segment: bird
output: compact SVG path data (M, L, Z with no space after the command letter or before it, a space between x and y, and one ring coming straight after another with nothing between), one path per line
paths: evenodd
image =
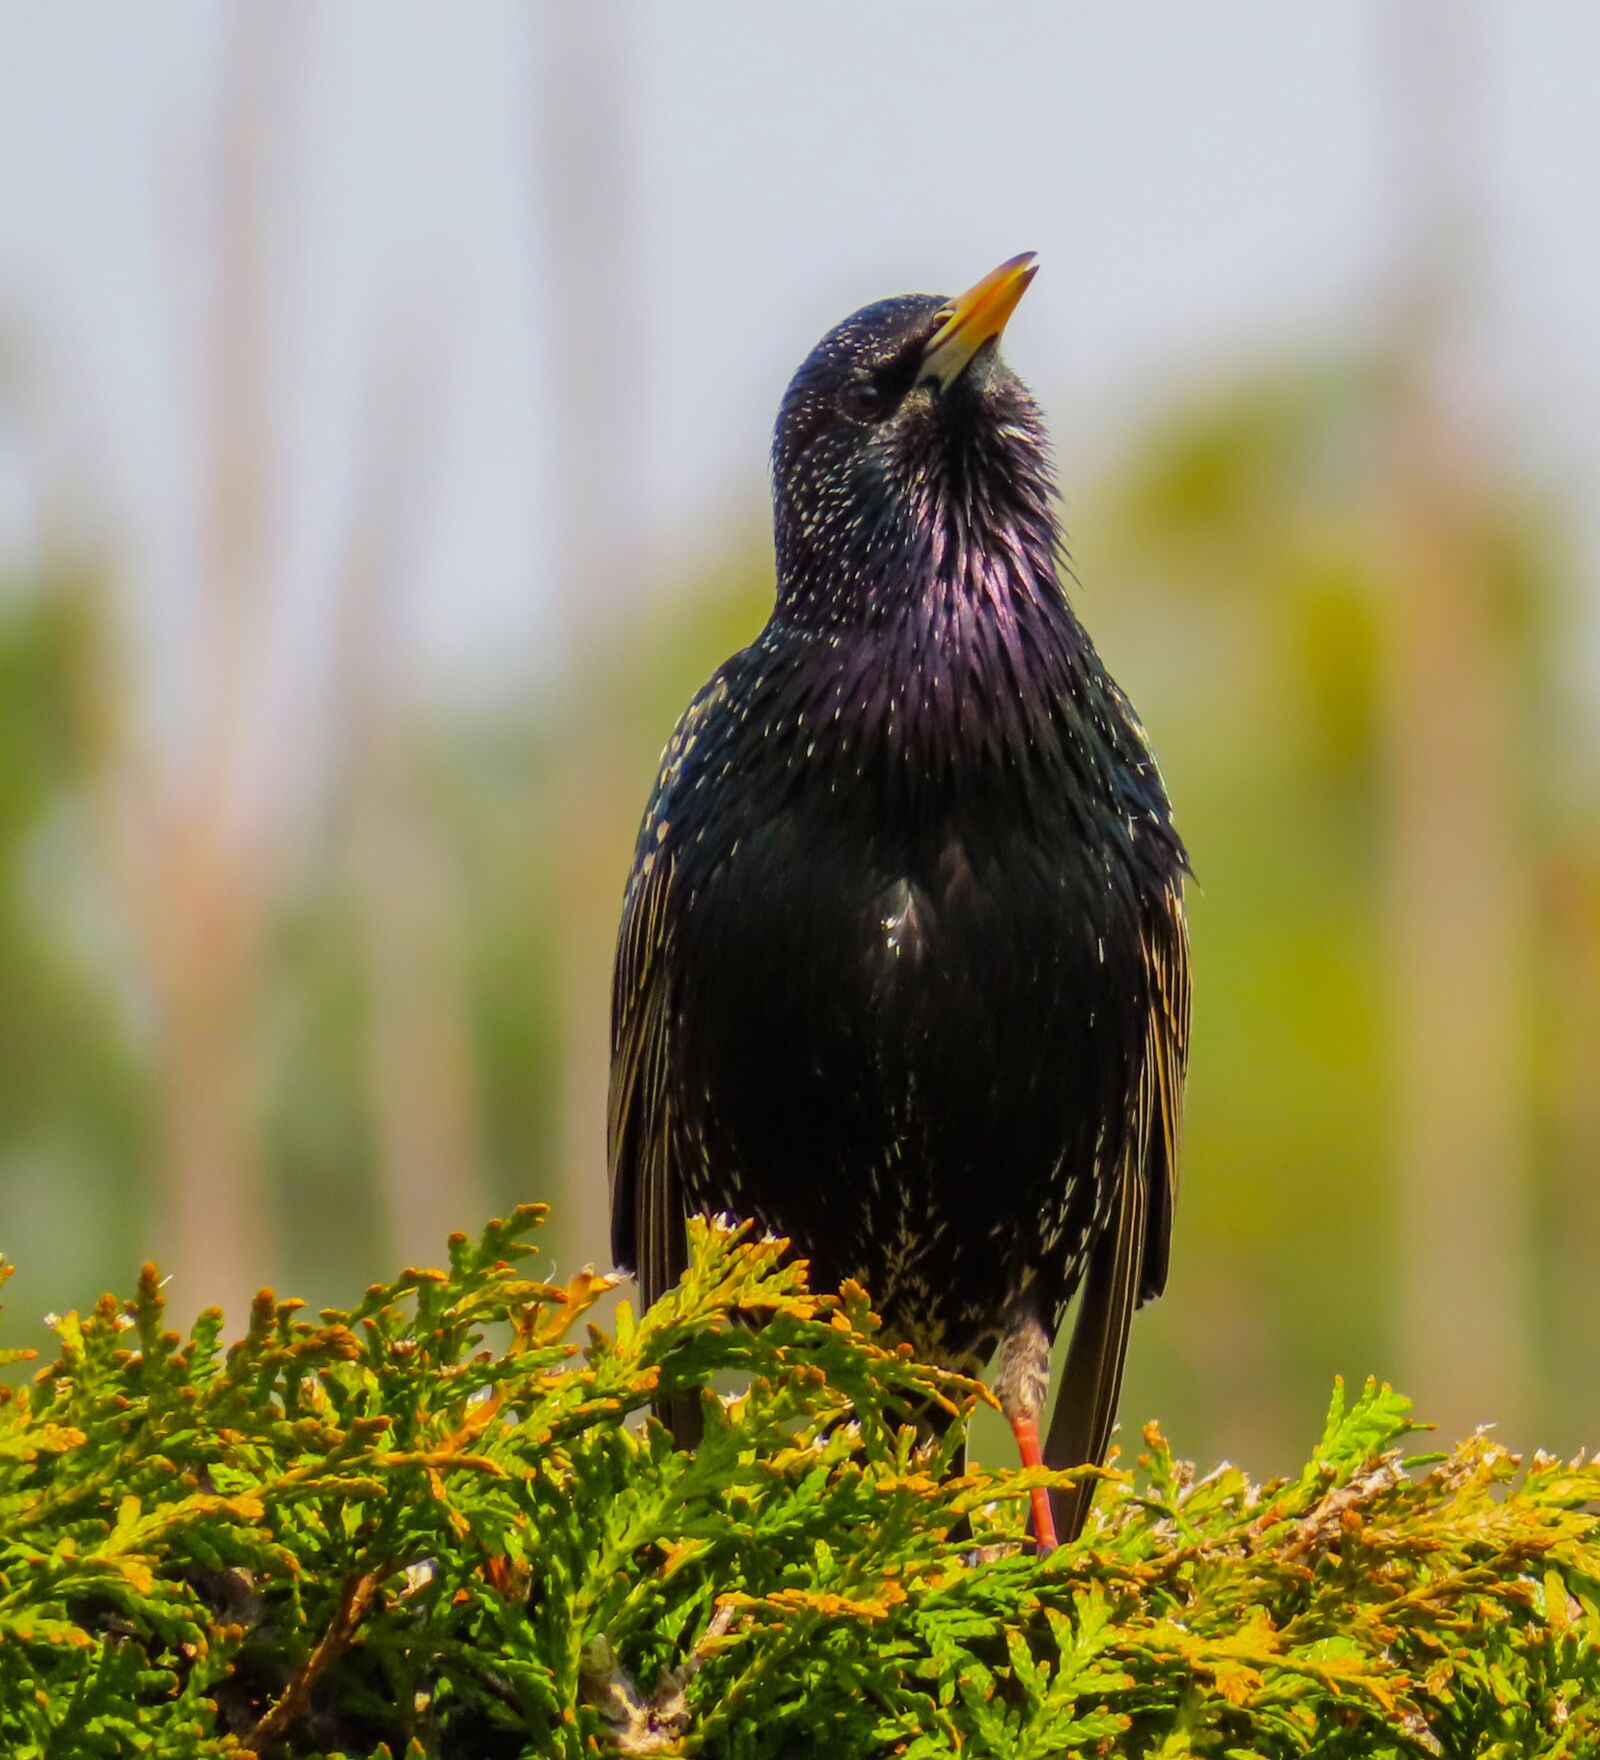
M693 697L665 748L625 890L614 965L608 1135L613 1255L652 1302L684 1272L688 1215L725 1213L792 1242L820 1289L855 1280L868 1290L888 1336L924 1360L975 1375L994 1363L993 1391L1027 1466L1101 1464L1114 1426L1132 1313L1167 1283L1189 1031L1188 858L1147 733L1074 612L1050 443L1040 406L998 352L1001 335L1039 266L1024 252L955 297L904 295L868 304L830 330L804 360L782 399L771 450L776 590L767 625ZM1039 1553L1080 1532L1095 1484L1086 1474L1070 1489L1034 1490L1029 1511ZM1078 1298L1055 1414L1041 1443L1053 1344ZM681 1446L692 1446L697 1412L680 1401L668 1416Z

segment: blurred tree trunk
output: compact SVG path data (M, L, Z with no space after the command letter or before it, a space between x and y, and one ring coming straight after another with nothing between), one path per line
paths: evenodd
M154 844L139 852L147 953L159 1009L172 1267L187 1303L241 1302L275 1260L251 1114L249 1034L266 892L264 841L246 798L245 768L253 719L260 712L271 514L269 419L266 401L266 190L270 161L270 125L289 54L282 21L262 8L240 7L231 20L217 187L218 238L206 360L207 422L199 522L198 636L193 657L196 719L166 781L166 764L155 766Z
M408 559L417 553L426 479L419 441L437 428L439 354L436 339L425 328L391 335L376 350L363 408L358 478L339 583L331 756L347 768L348 847L342 853L362 909L360 932L369 1000L368 1089L377 1142L378 1201L388 1256L407 1264L436 1262L452 1230L474 1228L488 1211L481 1147L481 1114L461 934L463 906L444 831L437 823L425 757L406 737L419 723L400 696L395 625L406 595Z
M380 1197L389 1248L404 1263L437 1263L452 1229L475 1229L489 1211L480 1162L478 1093L467 1021L463 955L459 942L461 906L438 835L420 795L417 764L392 737L381 745L362 791L355 831L371 994L370 1073L379 1149Z
M637 450L631 438L642 394L631 196L627 12L614 0L571 6L546 2L536 13L537 160L542 208L548 347L543 364L555 453L550 495L554 595L563 615L565 681L556 848L562 1030L561 1162L563 1184L557 1216L566 1250L581 1259L610 1264L605 1133L612 944L639 809L620 781L623 756L600 699L582 694L603 671L596 649L614 648L619 620L635 607L640 570L628 540L636 528Z
M1600 844L1568 846L1549 867L1540 900L1549 1011L1539 1045L1549 1064L1546 1091L1552 1100L1556 1180L1550 1203L1550 1280L1556 1349L1541 1368L1569 1425L1567 1446L1593 1447L1593 1402L1571 1400L1570 1389L1592 1386L1600 1356L1600 1305L1595 1298L1596 1243L1600 1243L1600 984Z
M187 1306L217 1302L237 1308L277 1265L271 1210L263 1188L252 1038L274 845L261 754L281 744L283 730L265 726L274 519L269 394L269 195L287 182L283 161L296 136L289 104L304 58L304 8L254 0L228 13L215 196L215 249L204 309L201 475L196 508L194 642L162 682L187 698L174 750L151 753L132 737L113 786L118 871L128 891L156 1013L164 1146L165 1257ZM180 327L190 321L187 292L175 279Z
M1437 365L1453 342L1470 284L1471 199L1482 178L1469 159L1478 95L1472 10L1429 0L1402 0L1388 18L1396 214L1404 273L1387 463L1387 528L1393 576L1387 651L1392 933L1394 943L1401 1379L1448 1434L1494 1419L1515 1432L1527 1401L1526 1287L1528 1240L1524 966L1527 868L1519 850L1514 714L1516 643L1496 562L1493 501L1464 421L1444 404Z
M1396 412L1390 478L1394 580L1389 655L1391 900L1396 1002L1402 1376L1426 1409L1451 1435L1493 1418L1514 1432L1526 1406L1525 1289L1528 1242L1524 973L1526 868L1519 854L1513 750L1513 653L1477 482L1422 388L1407 385Z

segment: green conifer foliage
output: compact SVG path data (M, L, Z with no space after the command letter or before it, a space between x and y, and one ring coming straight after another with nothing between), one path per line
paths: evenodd
M1482 1434L1443 1454L1406 1454L1415 1429L1403 1398L1371 1382L1352 1403L1336 1388L1320 1444L1297 1479L1258 1486L1228 1465L1198 1477L1150 1426L1134 1472L1106 1471L1084 1539L1041 1564L1021 1544L1030 1473L953 1469L956 1443L924 1444L909 1416L934 1404L966 1413L984 1391L884 1346L862 1291L818 1297L780 1244L701 1224L684 1283L641 1317L620 1306L612 1333L580 1328L609 1281L586 1273L561 1286L528 1275L539 1209L451 1240L448 1270L410 1270L345 1313L258 1297L245 1338L224 1350L220 1314L204 1313L185 1338L165 1327L160 1278L147 1266L133 1298L58 1320L59 1357L0 1402L0 1752L15 1760L92 1756L564 1756L1066 1756L1583 1756L1600 1750L1600 1467L1536 1456L1525 1464ZM653 1396L704 1389L706 1440L689 1458L643 1417Z

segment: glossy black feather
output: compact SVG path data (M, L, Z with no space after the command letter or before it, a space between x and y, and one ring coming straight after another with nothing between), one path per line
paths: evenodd
M1144 732L1063 596L1046 440L1037 407L989 346L948 392L916 384L917 364L942 302L920 297L869 306L819 344L786 395L773 450L778 602L760 637L716 672L676 729L643 823L623 913L615 976L611 1142L614 1250L652 1300L682 1270L684 1214L729 1211L793 1239L823 1286L859 1277L895 1333L932 1358L971 1369L1030 1320L1052 1337L1091 1258L1096 1265L1068 1379L1085 1410L1052 1431L1053 1452L1098 1459L1111 1423L1132 1306L1165 1283L1188 1020L1188 967L1181 895L1185 858ZM885 418L853 420L850 386L883 386Z

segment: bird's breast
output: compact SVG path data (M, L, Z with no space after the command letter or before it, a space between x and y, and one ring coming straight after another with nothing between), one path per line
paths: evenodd
M684 967L697 994L715 1000L698 1018L725 1021L730 1034L766 1033L783 1043L786 1057L827 1064L838 1073L872 1067L887 1082L935 1082L982 1062L1002 1084L1013 1052L1059 1033L1077 1039L1104 1024L1104 1001L1118 981L1115 967L1138 939L1127 888L1107 850L1085 840L1070 813L1035 815L1007 823L953 809L917 820L886 799L877 814L864 810L860 781L837 797L808 796L739 835L697 883L685 922Z
M719 767L684 779L686 817L673 830L686 858L705 958L717 967L736 962L745 980L864 990L882 1004L914 969L924 975L918 1006L970 1009L1021 984L1031 990L1091 970L1125 925L1128 879L1123 821L1073 724L1070 681L1041 658L1054 652L1043 638L985 640L957 622L847 644L819 642L760 661L741 681L735 722L716 743Z
M673 862L672 1084L689 1202L733 1208L801 1241L826 1277L858 1275L875 1264L872 1242L900 1241L905 1249L875 1279L885 1301L916 1309L918 1277L949 1283L954 1254L1039 1254L1065 1266L1091 1213L1097 1168L1123 1118L1145 1019L1136 874L1119 810L1098 769L1076 766L1065 689L1025 688L985 667L979 684L916 669L879 651L818 645L767 670L740 671L662 801L663 851Z

